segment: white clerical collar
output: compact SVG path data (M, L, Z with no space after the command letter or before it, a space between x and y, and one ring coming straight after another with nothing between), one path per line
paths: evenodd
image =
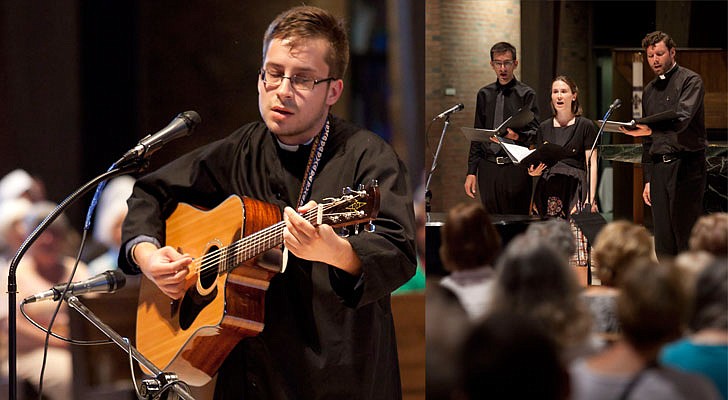
M279 147L284 150L291 152L294 152L298 150L300 145L289 145L282 142L276 136L276 140L277 142ZM302 145L308 145L312 143L315 138L314 136Z
M658 77L662 80L666 79L667 75L674 69L677 67L677 63L675 62L671 68L663 74L662 75L658 75Z

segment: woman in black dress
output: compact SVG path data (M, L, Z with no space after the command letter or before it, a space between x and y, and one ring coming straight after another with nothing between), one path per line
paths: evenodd
M578 88L572 80L565 76L558 76L552 81L551 94L551 106L553 117L541 123L537 136L537 144L550 143L562 146L570 155L549 168L541 162L538 166L529 165L529 175L540 177L536 185L532 207L533 213L546 217L557 217L571 220L570 215L582 211L588 202L591 212L597 212L596 200L597 174L597 150L589 154L597 133L593 121L581 116L582 111L578 99ZM571 222L577 237L578 252L576 256L578 265L586 265L584 241L580 231ZM588 169L590 173L589 188L587 188L587 158L590 158L590 164Z

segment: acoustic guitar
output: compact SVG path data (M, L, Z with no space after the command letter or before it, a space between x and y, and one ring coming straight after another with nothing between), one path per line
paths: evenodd
M166 244L193 257L186 279L186 294L179 300L171 300L153 282L142 276L136 322L137 349L156 366L164 371L176 373L180 379L193 386L200 386L210 381L228 354L241 339L259 334L264 328L265 295L271 279L281 271L281 249L285 224L281 220L281 211L277 206L250 198L233 195L213 209L205 210L181 202L166 222ZM345 189L342 197L324 199L317 207L302 216L314 225L326 224L336 227L354 225L369 222L376 218L379 208L379 192L375 182L359 190Z

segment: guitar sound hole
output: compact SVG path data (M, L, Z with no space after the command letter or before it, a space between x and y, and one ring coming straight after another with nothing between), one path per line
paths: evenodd
M211 246L203 258L203 260L199 276L200 284L203 289L208 289L215 283L218 273L221 256L218 246Z
M203 296L193 287L190 287L184 296L180 305L180 313L179 320L180 328L185 330L189 328L203 309L216 298L218 291L217 287L214 288L212 292L207 295Z

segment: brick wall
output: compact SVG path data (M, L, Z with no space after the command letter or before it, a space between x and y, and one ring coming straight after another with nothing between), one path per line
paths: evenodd
M520 60L520 1L514 0L491 1L483 0L436 0L426 2L425 39L426 50L425 63L425 88L427 140L425 148L425 167L429 171L444 125L442 119L430 124L430 120L439 113L459 103L464 103L465 109L452 115L438 158L438 165L431 179L430 188L432 193L431 212L445 212L459 202L474 201L465 195L463 185L467 169L467 161L470 143L463 137L460 127L473 127L476 94L480 88L495 81L496 76L489 64L489 49L495 42L506 41L516 46ZM446 89L454 89L455 95L445 95ZM520 79L520 66L514 73Z

